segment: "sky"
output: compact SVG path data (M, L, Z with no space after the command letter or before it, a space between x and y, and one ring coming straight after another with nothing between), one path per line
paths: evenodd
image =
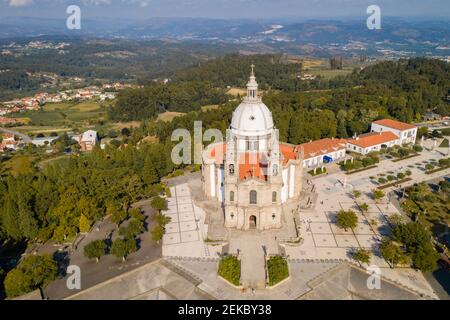
M388 16L407 17L450 18L450 0L0 0L0 23L2 17L18 16L23 17L67 18L66 10L69 5L80 5L82 16L89 18L110 18L143 19L153 17L200 17L234 19L239 18L278 18L283 17L318 18L367 17L366 10L369 5L375 4L380 7L382 15Z

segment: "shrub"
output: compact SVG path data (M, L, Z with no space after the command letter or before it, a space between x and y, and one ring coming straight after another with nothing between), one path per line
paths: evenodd
M241 263L235 256L229 255L221 259L219 263L218 274L225 279L235 285L239 285L240 283L241 271Z
M425 165L425 169L428 170L430 170L434 168L434 165L430 164L432 163L428 163Z
M401 179L405 178L405 174L401 172L397 174L397 178L400 179Z
M384 178L382 177L378 179L378 181L380 184L384 184L388 181Z
M411 176L412 175L412 171L410 170L406 170L405 172L406 176Z
M422 146L418 145L414 145L413 148L414 151L417 152L422 152L423 150Z
M372 158L368 157L364 158L363 157L362 163L363 167L367 167L373 165L374 162L373 162Z
M288 277L289 277L289 272L287 260L280 256L271 256L267 263L269 281L269 285L272 286L280 282Z
M396 179L396 177L392 175L388 175L387 178L388 181L392 181Z

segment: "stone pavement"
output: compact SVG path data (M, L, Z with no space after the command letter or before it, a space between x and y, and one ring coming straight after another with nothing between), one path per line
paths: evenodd
M207 238L208 226L205 221L206 215L204 210L194 204L192 200L192 195L187 183L182 184L171 187L171 197L167 199L168 203L168 210L164 213L171 218L171 222L166 225L166 233L163 238L163 256L214 257L221 252L221 247L209 245L203 241Z

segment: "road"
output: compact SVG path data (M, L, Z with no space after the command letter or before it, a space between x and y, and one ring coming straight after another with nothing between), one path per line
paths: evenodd
M19 132L12 130L4 128L0 128L0 131L6 133L14 134L16 136L20 137L23 141L23 142L27 144L32 142L31 138L29 136Z

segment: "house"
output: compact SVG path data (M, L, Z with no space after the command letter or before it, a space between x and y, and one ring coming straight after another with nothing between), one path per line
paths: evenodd
M42 146L49 145L60 137L56 136L54 137L42 137L36 138L32 140L32 144L36 146Z
M18 147L18 141L15 140L15 138L14 134L8 133L4 133L2 136L2 140L0 149L3 151L8 150L16 150Z
M413 125L390 119L383 119L372 122L371 129L372 132L383 132L388 131L393 133L400 138L400 145L410 143L415 143L417 132L417 127Z
M92 151L94 148L99 142L99 140L97 132L93 130L89 130L78 136L74 137L75 140L79 143L81 147L81 151Z
M381 131L379 132L372 132L358 136L347 140L346 147L347 151L359 153L365 155L371 152L379 151L383 148L391 147L395 145L401 145L399 136L390 131Z
M428 121L441 120L442 116L438 114L433 112L427 112L423 114L422 117L424 121Z
M346 155L346 139L325 138L323 139L301 144L297 147L303 152L303 168L312 168L320 166L323 164L329 163L344 159Z

